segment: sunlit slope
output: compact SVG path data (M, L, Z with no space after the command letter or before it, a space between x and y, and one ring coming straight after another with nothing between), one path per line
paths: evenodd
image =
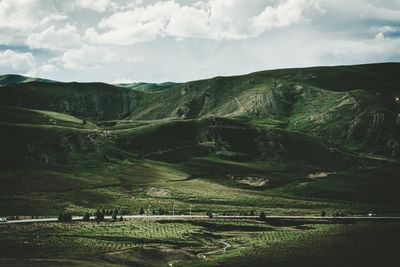
M0 86L4 86L6 85L24 83L36 81L41 82L49 82L47 83L56 82L51 80L39 78L28 77L20 75L13 74L9 74L7 75L0 75Z
M161 91L164 90L169 89L178 85L180 84L178 83L169 82L159 83L149 83L141 82L137 82L135 83L128 83L116 84L119 86L136 90L140 91L151 92Z

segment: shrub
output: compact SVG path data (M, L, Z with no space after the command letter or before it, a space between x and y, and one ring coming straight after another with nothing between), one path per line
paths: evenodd
M99 221L103 221L104 219L105 214L105 210L104 209L102 210L98 209L95 214L95 220L99 222Z
M90 215L91 214L87 213L83 216L83 219L81 220L86 221L90 221Z
M139 211L139 214L142 215L144 214L144 210L142 206Z
M72 214L67 212L61 212L58 216L58 221L61 222L72 222Z

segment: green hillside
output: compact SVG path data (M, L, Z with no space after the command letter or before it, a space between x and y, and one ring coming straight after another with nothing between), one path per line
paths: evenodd
M7 75L0 75L0 86L4 86L14 84L24 83L37 81L40 82L44 82L49 83L54 82L54 81L46 79L36 78L13 74L9 74Z
M0 105L12 106L33 109L38 109L58 112L95 120L121 119L128 115L138 104L141 98L143 98L143 93L136 91L116 86L100 83L63 83L57 82L49 83L37 81L15 84L0 87Z
M169 89L178 85L180 84L178 83L171 82L157 83L150 83L139 82L135 83L128 83L118 84L116 85L140 91L152 92L165 90L168 89Z
M264 71L241 76L216 78L179 84L140 84L120 86L98 83L64 83L9 76L3 76L0 91L0 191L0 214L15 215L41 215L56 214L61 210L69 210L78 214L104 207L124 208L134 213L141 207L151 205L158 209L176 205L177 209L186 209L192 204L195 211L202 212L208 210L237 212L250 209L261 210L266 208L277 214L317 214L322 210L340 209L347 213L357 213L374 210L384 213L399 213L400 198L397 193L400 185L397 173L400 169L400 104L395 100L400 94L400 63L326 67Z

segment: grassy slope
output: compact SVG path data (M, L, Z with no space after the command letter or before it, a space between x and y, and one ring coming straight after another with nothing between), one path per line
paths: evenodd
M151 100L148 105L139 106L133 111L132 118L137 119L190 118L213 115L218 116L240 116L249 118L258 122L267 120L280 121L280 126L320 136L327 141L342 144L349 148L368 149L398 155L400 134L397 119L397 115L400 110L400 106L395 101L393 97L400 94L397 86L400 82L397 76L400 64L379 64L343 67L330 67L280 70L255 73L243 76L227 77L219 77L211 79L186 83L167 90L151 94Z
M48 84L33 82L0 88L1 102L8 105L0 107L1 153L1 167L0 180L2 192L0 211L5 214L56 214L61 208L80 213L100 207L108 206L128 208L132 213L150 203L156 207L170 207L173 202L186 211L190 202L198 210L235 210L267 207L278 213L319 213L321 209L333 210L339 208L349 212L361 212L371 209L387 212L398 212L399 197L395 194L399 184L396 174L400 164L395 159L388 165L386 158L374 159L345 150L355 148L363 152L369 151L374 147L388 146L395 150L399 128L391 119L398 107L385 98L395 91L397 64L344 67L268 71L234 77L222 77L183 84L163 91L146 93L124 88L99 84L56 83ZM329 176L314 179L308 178L311 174L325 173Z
M318 214L324 209L329 215L339 210L346 214L365 214L369 209L379 214L400 214L400 199L398 192L400 163L395 156L399 138L397 115L399 108L393 101L399 82L396 75L399 64L270 71L235 77L218 78L181 84L161 91L132 89L100 84L53 83L31 82L0 87L0 112L0 215L57 215L62 209L81 215L99 208L126 210L133 215L142 207L157 211L161 208L171 212L173 207L178 215L211 211L221 214L238 214L251 211L275 214ZM110 265L160 266L172 263L176 266L238 266L301 266L392 265L399 233L398 224L310 225L303 227L277 227L251 222L211 222L99 223L57 224L24 226L0 225L0 265L21 266L27 265L78 266ZM197 254L220 249L222 239L232 245L226 252L208 256L206 260L197 259ZM384 155L365 154L376 150Z
M172 264L176 266L266 266L347 266L397 266L397 242L400 236L400 228L398 223L361 223L346 225L308 225L279 227L252 221L238 221L169 221L149 222L145 221L104 223L47 224L19 225L0 225L0 265L5 266L38 266L91 266L97 264L103 266L167 266ZM221 241L228 243L230 247L223 253ZM214 250L215 254L206 254Z
M394 197L372 186L374 177L365 187L361 187L365 181L352 177L351 172L360 172L353 168L353 161L359 161L340 154L331 152L315 138L301 134L277 129L253 127L249 124L229 119L210 118L201 120L148 122L133 128L102 129L92 128L81 129L82 125L79 120L67 126L28 124L2 124L2 147L6 153L2 153L2 163L7 162L0 177L2 185L2 199L0 209L4 214L56 214L61 208L80 213L100 207L112 207L125 208L133 213L149 204L156 209L160 207L170 209L173 203L178 210L188 210L189 203L193 205L193 210L204 211L210 209L220 212L267 208L276 213L286 214L317 213L323 209L330 211L340 209L348 213L359 212L373 208L382 212L393 212L397 209L389 203ZM322 170L346 174L351 179L344 182L355 184L344 197L333 185L329 196L319 192L327 185L317 185L306 176ZM248 176L267 181L264 186L256 187L242 182ZM309 191L299 191L295 184L310 181L315 188ZM377 198L359 198L357 192L372 192ZM36 116L33 122L38 123L42 117L41 112L22 110ZM266 137L268 142L260 147L261 139ZM379 206L383 201L391 205ZM34 162L27 168L26 162ZM158 160L149 162L147 158ZM58 113L56 118L63 117Z
M15 84L31 82L35 81L44 82L54 82L54 81L46 79L36 78L23 76L21 75L9 74L7 75L0 75L0 86L3 86L11 84Z
M45 83L38 81L16 84L0 87L0 105L12 106L24 108L45 110L58 112L93 120L106 120L121 119L128 115L138 103L143 96L142 92L102 83L63 83L57 82L49 83Z
M151 92L160 91L164 90L169 89L178 85L180 84L178 83L171 82L157 83L151 83L137 82L139 83L134 83L116 84L119 86L136 90L141 91Z

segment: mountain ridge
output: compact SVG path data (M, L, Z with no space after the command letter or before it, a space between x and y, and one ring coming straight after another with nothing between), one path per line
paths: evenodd
M101 83L70 83L33 81L0 86L0 193L0 212L8 214L53 214L64 208L80 213L103 206L124 207L134 211L148 205L148 201L160 202L180 201L186 206L192 203L218 203L218 210L227 207L269 205L271 199L279 199L271 208L278 212L288 205L297 212L315 212L314 201L335 203L335 207L344 201L348 211L379 210L387 212L398 211L398 177L400 150L400 107L396 99L398 92L400 64L378 64L371 65L266 71L240 76L215 78L179 84L162 90L139 90ZM149 188L166 188L171 196L162 197L146 196ZM306 199L308 204L298 204L298 199ZM232 200L231 195L240 196L240 201ZM229 193L220 198L222 189ZM262 201L249 201L258 196Z

